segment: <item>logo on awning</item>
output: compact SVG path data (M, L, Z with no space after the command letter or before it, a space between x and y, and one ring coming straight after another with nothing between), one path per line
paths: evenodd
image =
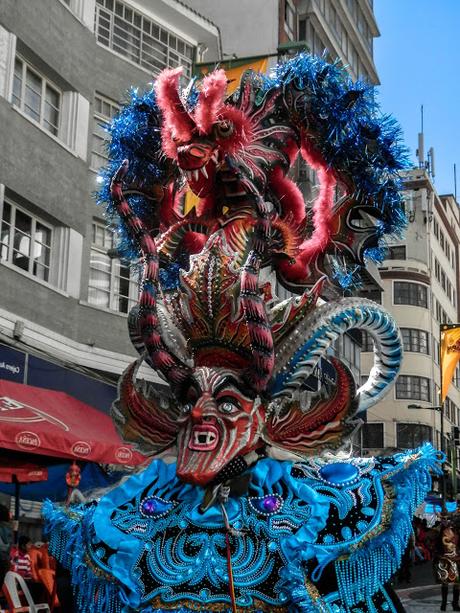
M117 460L121 463L129 463L131 460L133 455L131 450L129 448L125 447L119 447L116 451L115 456Z
M92 449L90 444L84 441L76 441L72 446L71 450L75 455L83 457L87 456L91 453Z
M24 431L19 433L15 437L15 442L20 448L27 449L36 448L41 446L41 441L39 437L36 433L28 431Z

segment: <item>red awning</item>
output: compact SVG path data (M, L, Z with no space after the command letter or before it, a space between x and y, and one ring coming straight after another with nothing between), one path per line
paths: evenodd
M70 396L66 393L0 380L0 448L69 459L77 459L106 464L140 465L146 461L146 457L135 451L130 445L123 442L117 433L110 417L94 408Z
M48 478L48 469L44 466L30 463L23 460L4 458L6 457L0 457L0 482L5 483L13 483L15 480L19 483L28 483L46 481Z

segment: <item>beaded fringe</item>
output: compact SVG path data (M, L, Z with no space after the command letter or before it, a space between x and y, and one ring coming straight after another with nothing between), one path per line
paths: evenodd
M335 565L339 591L342 600L350 607L362 602L367 604L369 613L378 613L372 601L373 597L398 569L409 538L412 532L412 519L416 509L423 501L431 486L430 472L440 473L439 454L428 444L419 449L421 457L417 459L408 467L398 472L389 479L394 491L394 500L390 501L391 509L390 525L385 531L371 539L362 547L345 559L337 561Z
M71 579L76 602L76 608L79 613L126 613L119 597L119 586L114 582L108 581L106 577L97 577L84 559L84 551L82 534L85 517L89 509L79 509L79 507L72 507L70 513L48 501L44 501L42 513L46 523L46 530L49 540L49 549L51 554L66 568L71 572Z

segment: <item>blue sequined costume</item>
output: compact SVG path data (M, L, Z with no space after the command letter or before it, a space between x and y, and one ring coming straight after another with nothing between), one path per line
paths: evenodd
M411 529L411 517L431 486L430 471L437 468L438 456L431 446L426 445L420 449L386 458L331 461L316 459L309 462L294 463L263 459L248 471L251 477L246 494L228 498L227 510L230 523L241 534L232 538L233 572L238 606L248 611L286 611L346 613L352 607L355 612L396 611L384 587L397 568ZM200 511L204 489L180 483L175 475L175 465L156 460L146 469L107 494L96 504L65 509L48 504L44 512L50 534L50 550L71 570L78 597L78 612L83 613L114 613L200 610L209 612L230 610L225 552L225 529L220 511L214 505L205 512Z

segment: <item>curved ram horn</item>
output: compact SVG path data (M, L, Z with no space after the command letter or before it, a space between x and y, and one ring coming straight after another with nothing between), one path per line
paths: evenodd
M171 400L157 392L152 386L145 383L142 390L136 380L137 372L143 360L140 358L126 369L119 380L118 389L118 397L113 403L111 409L112 418L119 433L123 440L132 444L143 454L150 455L158 453L170 447L175 443L177 432L177 410Z
M292 397L294 392L300 388L305 378L311 375L320 358L325 355L338 336L352 329L359 329L368 332L374 340L374 364L368 379L357 391L358 401L357 414L366 410L377 402L388 392L400 369L403 351L401 337L395 321L381 306L369 300L357 298L351 298L325 304L317 309L300 322L296 330L281 342L277 349L276 377L272 390L273 398Z
M157 312L157 304L159 291L158 274L158 256L155 242L142 221L133 211L124 196L122 187L123 179L127 172L129 164L128 160L124 160L111 182L111 194L113 202L121 219L133 241L137 246L144 259L144 265L142 287L139 303L138 328L142 341L148 354L149 364L156 370L162 373L166 380L174 386L183 384L189 377L191 372L190 368L178 359L168 348L161 336L161 329ZM133 325L131 320L131 331Z

